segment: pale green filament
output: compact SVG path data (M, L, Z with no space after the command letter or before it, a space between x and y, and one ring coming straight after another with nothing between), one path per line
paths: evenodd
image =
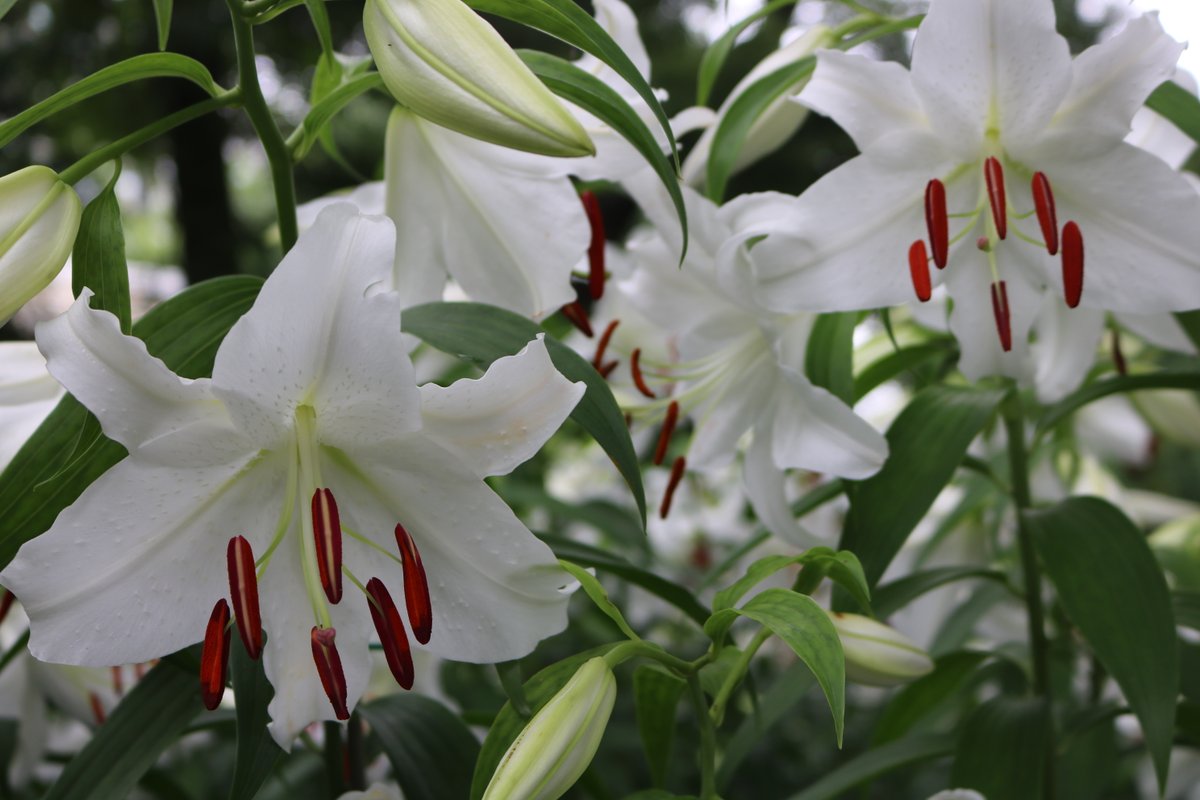
M299 405L295 411L296 450L299 467L299 483L304 492L298 500L303 503L305 498L311 498L319 487L320 479L315 430L316 415L314 409L307 405ZM301 527L300 553L306 591L312 605L315 617L320 627L331 628L332 624L324 589L320 581L312 516L302 510L300 515Z

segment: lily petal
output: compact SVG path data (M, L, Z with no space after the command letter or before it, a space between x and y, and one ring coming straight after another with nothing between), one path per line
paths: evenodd
M1046 292L1043 298L1041 312L1037 321L1037 340L1031 348L1035 366L1034 383L1039 401L1043 403L1055 403L1080 386L1095 361L1095 356L1104 331L1105 314L1101 311L1081 308L1069 309L1055 293Z
M912 62L912 82L931 124L949 148L957 152L963 161L974 161L980 155L987 127L996 126L1006 138L1020 141L1043 129L1066 94L1072 77L1068 42L1056 32L1053 5L1045 0L934 0L917 36Z
M949 317L949 328L958 340L961 350L959 368L968 379L975 380L987 375L1007 375L1023 381L1028 379L1031 368L1028 339L1029 332L1041 306L1041 296L1027 281L1023 272L1015 271L1004 275L1009 303L1012 349L1006 353L1002 348L992 306L991 293L992 277L980 253L978 263L952 264L947 270L946 284L954 305Z
M1101 158L1058 163L1051 175L1060 220L1077 219L1083 232L1087 263L1081 305L1123 312L1179 311L1200 307L1200 225L1200 196L1185 178L1156 157L1132 145L1121 143ZM1050 282L1061 290L1061 280L1052 275Z
M591 237L586 215L561 160L521 153L466 137L423 120L407 110L397 109L389 120L387 154L388 212L397 225L396 284L408 306L430 298L429 288L436 284L438 298L447 272L455 278L471 298L506 308L529 317L541 317L576 298L570 283L571 271L585 255Z
M214 601L228 593L224 550L232 531L244 533L257 553L264 550L280 509L263 498L282 497L284 469L276 457L252 458L195 469L165 468L133 456L119 463L91 484L76 502L62 512L48 532L25 543L0 577L0 582L17 594L32 622L31 652L41 660L78 665L101 666L149 661L200 640ZM185 569L189 579L179 579Z
M34 342L0 342L0 470L8 463L58 403L63 394L63 389L47 370L45 360Z
M1160 348L1190 355L1197 355L1197 347L1173 316L1168 314L1127 314L1116 314L1117 321L1124 327L1146 341Z
M802 375L781 366L781 388L777 395L775 414L770 436L772 459L778 468L801 468L853 479L863 479L877 472L887 458L888 446L884 437L843 402L823 388L814 386Z
M446 388L431 383L421 387L423 433L460 458L461 462L479 477L506 474L534 455L560 426L583 395L586 386L581 382L570 383L554 366L545 345L544 334L540 334L516 355L495 360L480 379L461 380Z
M252 308L233 326L218 352L213 373L214 390L226 404L239 427L265 448L276 447L291 429L297 404L304 401L316 409L322 438L343 447L413 430L420 426L419 401L413 371L400 332L400 297L392 292L376 291L390 284L394 240L393 225L385 218L360 216L351 204L337 204L324 210L266 282Z
M806 549L822 544L802 528L798 523L787 500L785 488L786 476L785 471L777 466L772 455L770 430L759 428L755 432L744 458L743 469L743 488L758 520L773 534L794 545Z
M331 483L360 531L375 537L381 547L394 552L393 528L401 523L415 542L429 579L434 632L427 648L440 657L477 663L511 660L528 654L540 640L565 629L568 595L559 591L568 581L549 547L532 535L507 506L478 476L430 439L417 432L396 443L360 448L328 462ZM400 586L398 565L375 556L381 579L389 585Z
M746 358L734 357L720 376L718 387L693 413L696 429L688 451L688 468L702 471L717 469L728 464L735 454L740 438L769 411L773 393L777 391L778 371L769 348L764 344L751 356Z

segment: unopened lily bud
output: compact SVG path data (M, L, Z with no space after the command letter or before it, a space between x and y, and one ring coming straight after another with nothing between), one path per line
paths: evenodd
M616 682L612 670L601 656L587 661L551 700L538 711L514 741L500 762L482 800L557 800L574 784L590 763L599 745L615 702Z
M0 324L7 321L21 306L49 284L62 268L71 252L81 219L81 203L73 188L63 182L53 170L43 166L30 166L0 178Z
M851 682L873 686L892 686L913 680L930 672L934 665L928 654L912 641L887 625L861 615L831 612L830 617L840 637L845 657L846 677Z
M1158 434L1170 441L1192 447L1200 447L1200 404L1194 392L1183 390L1155 390L1137 392L1130 395L1131 400Z
M364 25L368 43L386 86L399 102L427 120L472 137L520 150L554 156L575 157L594 154L594 147L584 128L523 63L497 32L460 0L367 0L364 10Z

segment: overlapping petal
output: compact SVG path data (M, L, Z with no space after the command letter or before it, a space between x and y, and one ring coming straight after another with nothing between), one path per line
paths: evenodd
M1039 401L1046 403L1056 402L1077 388L1083 381L1092 365L1104 331L1105 315L1102 311L1081 308L1069 309L1051 292L1043 297L1041 312L1037 320L1037 341L1033 344L1034 382Z
M776 466L780 468L801 468L853 479L862 479L877 472L887 457L888 449L884 436L855 414L849 406L823 388L812 385L805 377L789 369L781 369L781 385L777 395L773 424L770 430L771 453Z

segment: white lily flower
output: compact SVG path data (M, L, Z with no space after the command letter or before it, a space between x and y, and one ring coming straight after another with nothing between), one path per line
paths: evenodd
M565 581L553 555L481 480L508 471L533 454L561 423L584 391L556 372L540 339L494 364L481 379L417 389L400 334L400 297L387 291L394 247L393 227L386 219L361 217L347 203L325 210L266 282L253 307L231 330L218 350L212 379L182 380L149 354L141 340L122 335L112 314L91 310L86 291L65 315L38 327L38 340L53 375L98 417L106 435L125 446L131 454L88 487L45 534L26 543L0 578L21 599L32 621L31 652L43 660L84 665L120 664L157 658L205 637L201 685L210 708L221 699L232 615L249 653L265 652L265 671L276 692L270 708L272 736L284 747L311 721L346 717L367 685L372 620L398 682L412 681L405 628L442 658L487 662L517 658L566 625ZM398 610L385 586L404 587L405 603ZM363 594L342 599L342 574Z
M630 366L652 400L642 410L668 418L666 436L677 416L692 415L697 427L687 454L687 466L706 471L720 468L732 459L744 434L754 434L743 465L746 492L761 521L776 534L803 547L815 544L798 526L785 499L784 471L792 467L863 479L880 469L888 453L885 438L831 393L810 383L803 371L807 342L817 315L808 313L780 314L767 311L756 301L751 268L757 249L739 248L737 263L716 258L727 242L790 203L789 197L773 194L745 195L719 208L686 186L684 191L693 232L685 265L678 267L678 231L669 202L647 210L662 233L630 244L638 269L618 287L644 316L666 330L678 359L640 367L639 359L631 356Z
M77 193L52 170L36 164L0 177L0 318L0 324L6 323L22 305L48 285L59 272L71 253L82 215L82 207Z
M1124 141L1134 115L1152 89L1172 75L1182 46L1166 35L1153 14L1132 20L1122 32L1071 60L1066 40L1057 33L1051 0L935 0L917 34L912 70L834 51L820 53L814 77L799 98L819 112L833 116L853 138L863 154L818 180L797 202L792 220L748 235L787 231L758 244L759 297L776 309L849 310L928 298L933 284L944 281L955 304L949 322L962 347L961 369L969 377L1000 373L1021 377L1027 368L1028 336L1046 287L1071 307L1128 312L1180 310L1200 306L1200 196L1163 161ZM1084 280L1084 241L1087 245L1087 276Z
M63 394L62 388L47 371L45 360L34 342L0 342L0 445L0 470L2 470L58 403Z

